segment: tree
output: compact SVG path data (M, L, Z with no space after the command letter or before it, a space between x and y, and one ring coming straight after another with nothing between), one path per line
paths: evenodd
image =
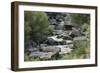
M36 43L40 43L45 37L46 39L46 33L48 30L48 24L49 26L48 21L48 17L46 13L44 12L35 11L37 12L27 11L25 11L25 19L24 17L25 21L25 40L32 40L36 42ZM25 43L26 43L26 42L25 41Z
M75 13L77 14L74 13L70 14L70 15L72 19L73 24L77 26L81 26L86 23L86 24L90 25L90 15L88 14L83 14Z
M30 37L31 27L28 25L30 24L29 19L31 22L32 16L32 12L26 12L25 10L25 14L23 15L25 15L24 20L25 21L24 26L24 37L25 35L24 39L25 45L24 43L25 48L28 48L29 47L29 43Z

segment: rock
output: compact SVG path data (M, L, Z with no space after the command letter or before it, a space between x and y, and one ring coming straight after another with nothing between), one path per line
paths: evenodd
M30 40L29 43L29 47L32 46L32 47L36 47L37 45L38 44L34 41Z
M39 52L33 52L28 56L33 57L39 57L39 58L44 60L49 59L51 59L51 55L52 56L57 53L51 52L41 52L37 51Z
M69 34L72 38L82 36L85 34L79 29L81 28L77 28L73 27L72 30L73 31Z
M66 46L59 46L61 50L59 53L60 54L64 54L69 53L73 50L72 49Z
M59 54L65 54L71 52L72 49L68 46L70 45L59 45L55 47L58 47L60 49Z
M52 37L48 37L48 39L52 39L57 42L60 42L64 40L61 38L57 38L57 36L50 36Z
M64 42L62 38L58 38L57 36L50 36L52 37L48 37L47 42L46 40L45 44L52 45L58 45L62 44L62 45L66 44L65 41Z
M34 47L30 48L29 48L28 52L29 50L29 52L38 51L38 48L34 48L36 47L32 48Z
M58 30L63 30L64 28L64 21L63 21L59 22L59 23L56 27L55 29Z
M54 45L55 41L51 38L48 38L46 42L46 44L50 45Z
M42 51L45 52L57 52L61 50L57 47L55 46L48 46L46 47L41 47Z
M54 25L58 24L57 23L56 19L53 19L53 18L49 20L50 24Z
M63 30L55 30L56 34L56 35L60 35L63 34Z
M29 56L31 57L35 56L33 57L39 57L40 56L42 52L36 51L38 52L31 52Z
M77 36L79 37L75 37L73 40L75 41L80 40L86 40L86 37L82 36Z
M71 40L66 40L67 45L68 44L72 44L74 42Z
M55 29L55 25L49 25L48 28L49 29L53 31Z
M68 44L68 47L72 49L74 45L72 44Z
M50 59L51 57L54 53L52 52L42 52L40 56L40 59Z
M40 44L40 47L46 47L48 45L46 44Z

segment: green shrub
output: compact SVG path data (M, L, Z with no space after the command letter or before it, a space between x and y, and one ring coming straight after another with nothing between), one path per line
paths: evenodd
M89 41L85 40L81 40L83 41L74 41L74 50L72 52L73 57L74 55L78 58L87 58L87 54L91 54L88 52L90 52L89 48L90 50L90 46Z
M31 11L25 11L24 14L25 15L24 20L25 21L24 26L24 28L25 32L24 30L25 36L24 34L25 38L24 41L25 39L25 48L27 48L29 44L29 40L32 40L38 43L43 39L45 39L46 35L46 34L48 31L48 24L49 26L48 21L48 17L46 13L45 12L33 11L35 12Z

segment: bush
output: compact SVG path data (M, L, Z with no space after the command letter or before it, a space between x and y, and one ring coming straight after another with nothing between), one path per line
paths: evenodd
M44 12L35 11L37 12L27 11L25 11L24 15L25 15L24 21L25 21L24 25L25 25L24 29L26 30L24 31L25 33L24 37L25 35L25 48L27 48L29 44L29 40L32 40L38 43L40 43L40 41L43 41L41 40L46 38L46 34L48 30L48 17L46 13Z
M90 45L88 40L83 40L79 41L74 41L74 50L72 51L73 57L75 54L76 58L87 58L87 53L89 56L90 52Z

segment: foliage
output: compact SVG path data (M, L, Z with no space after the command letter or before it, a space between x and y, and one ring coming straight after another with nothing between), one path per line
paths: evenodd
M30 33L31 29L28 24L26 21L24 27L25 25L25 32L24 30L25 34L24 33L25 37L25 47L27 48L29 44L28 41L29 43L30 37Z
M24 61L39 61L40 60L39 57L33 57L35 56L31 57L26 53L25 52Z
M74 47L72 51L72 52L69 53L64 55L62 58L63 59L85 59L90 57L90 46L89 48L90 44L89 46L89 41L85 40L81 41L75 41L74 43Z
M71 14L72 22L76 23L76 25L80 25L80 26L84 24L85 23L90 24L90 15L88 14L83 14L75 13L77 14L73 13Z
M88 40L84 40L82 41L75 41L74 44L74 49L76 50L73 50L75 55L78 57L80 57L84 55L85 56L83 57L87 57L85 55L88 54L89 54L89 47L90 49L89 45L90 47L89 42Z
M89 40L90 38L90 26L89 25L85 23L86 24L83 24L81 29L82 29L85 35Z
M39 12L25 11L25 15L24 13L25 17L24 19L25 21L25 25L24 23L25 27L25 45L27 48L27 44L29 40L34 40L35 42L40 42L42 38L43 38L47 37L43 35L46 34L47 30L48 31L47 27L48 29L48 18L46 14L47 13L41 12L37 11ZM37 40L38 40L39 41L37 41Z

